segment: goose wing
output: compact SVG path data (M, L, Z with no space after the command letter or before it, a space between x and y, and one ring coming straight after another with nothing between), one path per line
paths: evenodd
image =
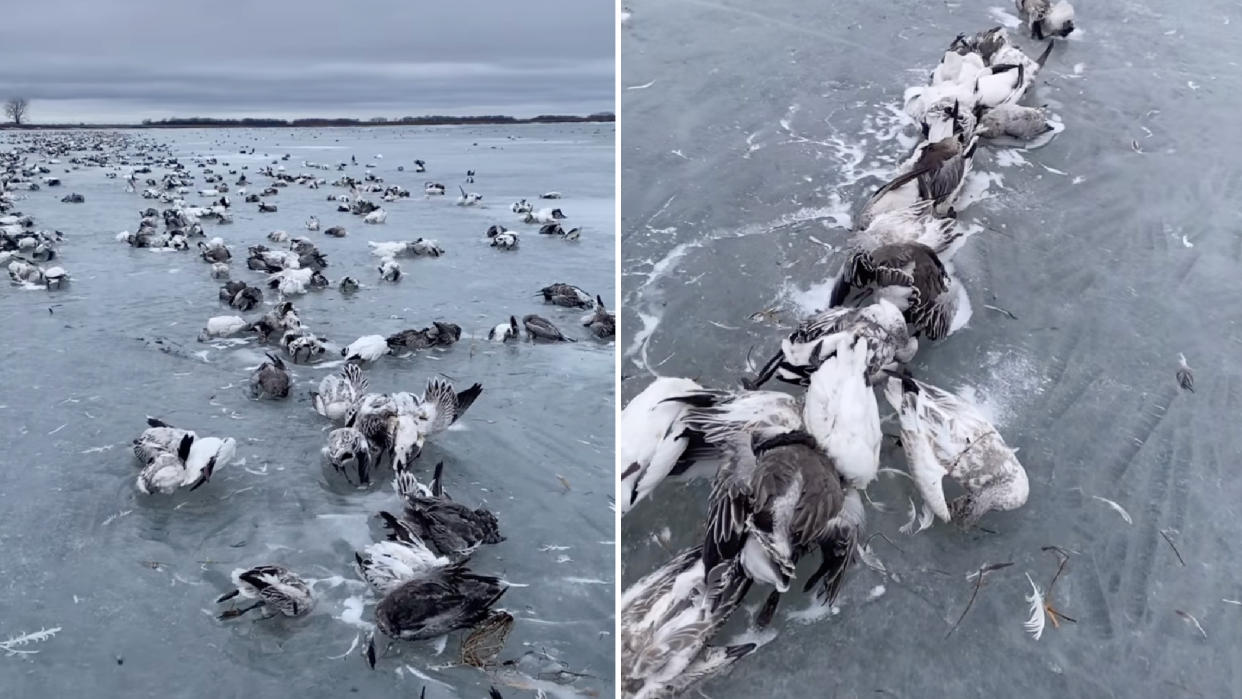
M481 384L476 383L461 393L455 392L451 383L438 377L431 378L423 396L422 406L428 411L428 419L427 434L433 434L445 430L452 424L471 406L482 390Z

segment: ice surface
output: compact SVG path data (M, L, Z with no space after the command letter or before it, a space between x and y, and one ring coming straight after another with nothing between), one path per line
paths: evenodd
M459 637L434 661L434 643L398 643L372 673L359 653L373 619L375 599L356 579L352 554L380 532L370 516L399 505L387 481L361 492L330 478L319 461L328 422L313 412L307 394L330 369L293 365L294 387L287 402L251 402L244 367L258 362L261 347L200 344L195 339L209 316L235 313L217 304L218 283L194 252L147 253L115 241L117 231L136 228L139 210L162 204L124 192L124 183L92 168L62 173L62 188L31 192L15 206L36 217L38 227L64 231L61 260L73 280L62 292L27 293L0 283L0 343L6 368L0 386L0 512L0 639L54 625L64 629L29 657L0 657L0 696L194 696L417 697L424 680L392 669L406 665L457 689L429 686L427 698L486 696L488 684L506 685L472 668L442 667L458 657ZM335 180L338 172L304 169L301 161L345 162L383 152L375 173L412 191L411 198L386 204L386 224L368 226L325 200L337 187L280 189L277 214L260 214L233 192L235 223L204 227L233 246L232 278L257 281L263 275L245 269L246 246L263 243L274 228L310 237L328 257L327 277L355 276L365 287L350 299L331 289L294 298L304 322L336 343L446 320L463 326L463 339L450 349L387 359L366 368L372 389L420 391L436 373L486 387L462 424L430 440L419 462L423 477L443 458L448 490L458 501L494 509L508 541L478 550L472 568L530 584L509 591L500 604L518 617L501 660L541 648L586 677L576 686L612 696L614 549L596 544L613 538L613 345L587 339L577 312L544 305L533 292L561 280L611 299L614 295L614 145L612 125L564 126L143 131L138 135L168 143L184 163L200 153L218 156L217 173L249 165L248 178L261 184L254 170L288 151L287 172L308 171ZM130 445L149 413L202 433L235 437L237 456L201 489L164 498L139 497ZM301 619L215 621L215 602L235 566L281 563L318 582L315 612ZM477 339L510 314L540 313L582 341L569 345L494 345ZM559 204L583 234L577 244L539 235L508 210L511 202L552 190L565 193ZM397 284L380 284L366 241L414 239L436 237L447 252L439 258L402 260L407 276ZM424 179L454 187L472 167L486 206L464 210L445 199L423 199ZM494 222L523 231L522 249L505 255L487 247L483 231ZM303 223L313 212L326 228L344 224L350 235L340 240L304 230ZM558 566L541 545L572 546L573 562ZM165 337L186 352L165 354L137 338ZM66 189L85 194L85 205L59 204ZM428 173L414 173L413 159L427 160ZM527 617L570 624L525 623ZM566 493L556 474L574 485Z
M888 575L858 565L839 599L840 613L809 625L785 619L811 603L800 594L781 601L775 640L701 690L714 699L763 696L1044 697L1238 696L1242 691L1233 663L1242 638L1238 606L1242 573L1236 470L1242 435L1234 426L1242 408L1242 319L1233 300L1242 295L1242 180L1236 174L1237 139L1227 134L1242 103L1235 37L1221 19L1237 10L1225 2L1198 2L1186 8L1141 0L1076 4L1084 38L1058 44L1025 102L1054 105L1066 128L1044 147L1020 153L1031 166L1003 167L996 154L981 148L974 171L986 179L988 197L963 208L962 219L982 226L953 260L975 308L969 328L920 351L912 370L945 388L973 387L1028 470L1031 498L1019 511L986 515L982 531L964 533L941 523L913 538L897 536L913 486L904 478L880 478L869 494L889 510L868 509L868 533L885 533L901 550L877 537L869 543ZM996 25L989 3L890 3L880 6L782 0L762 6L707 2L657 3L633 4L642 21L622 30L623 85L658 81L648 89L623 93L623 403L649 382L641 356L665 374L733 387L750 352L765 358L806 311L822 305L841 258L808 238L841 247L846 230L816 217L790 219L791 212L821 210L838 194L852 209L909 153L907 144L873 125L909 86L924 81L954 35ZM625 518L622 581L632 582L681 548L700 540L709 484L666 484ZM1024 633L1028 571L1056 608L1079 621L1047 627L1039 643ZM1016 562L991 574L958 630L944 638L972 593L965 576L982 563ZM1195 367L1197 393L1182 392L1175 379L1178 351ZM1067 548L1073 557L1049 593L1058 560L1042 546ZM750 616L740 611L721 637L746 629ZM885 448L882 465L903 468L899 450ZM1093 494L1124 504L1132 526ZM676 249L678 257L653 281L648 273ZM1207 639L1175 612L1179 608L1201 620ZM666 549L649 536L666 526L673 533ZM688 162L666 155L675 148L696 156ZM881 583L887 593L867 603L868 592ZM757 606L769 590L757 589L746 602ZM1013 32L1031 54L1042 46ZM633 332L651 330L636 352ZM1162 531L1173 540L1187 566L1182 567Z

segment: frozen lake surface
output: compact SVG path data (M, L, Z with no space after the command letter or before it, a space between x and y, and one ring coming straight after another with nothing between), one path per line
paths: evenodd
M939 387L973 389L1027 469L1031 488L1028 504L1015 512L990 514L969 534L942 523L914 537L899 534L913 490L906 479L882 476L870 489L868 534L883 533L871 542L888 575L859 565L847 582L836 611L816 610L802 594L781 601L769 643L701 691L714 699L761 696L1034 697L1238 696L1242 681L1233 661L1242 638L1242 549L1237 542L1239 490L1234 476L1242 435L1233 427L1242 406L1241 327L1235 300L1242 292L1242 239L1237 202L1242 191L1229 125L1242 106L1235 30L1242 17L1237 3L1206 1L1177 6L1143 1L1078 3L1078 34L1057 45L1024 104L1048 104L1066 130L1037 151L980 149L961 218L982 228L953 259L975 308L970 326L942 342L922 347L911 369ZM781 0L767 5L689 0L674 3L634 2L623 35L622 403L647 385L651 373L734 387L750 351L761 364L800 318L825 304L854 210L908 155L917 134L899 115L903 88L925 81L954 35L1015 21L1011 2L893 3L852 7ZM701 540L708 485L667 484L625 518L622 583L630 584L680 549ZM1057 568L1054 544L1073 553L1049 600L1078 622L1048 628L1038 642L1025 633L1027 572L1045 591ZM985 563L1015 563L990 575L964 621L945 639L973 591L966 577ZM753 592L719 643L742 635L767 589ZM1179 351L1195 369L1196 393L1182 392L1175 379ZM889 446L880 465L905 468L899 451ZM1040 47L1012 29L1029 55ZM1118 502L1131 521L1097 498ZM1200 621L1203 635L1178 610ZM667 527L670 541L652 539Z
M245 269L246 249L277 228L309 237L327 257L332 288L292 298L305 324L338 347L362 335L391 333L441 320L461 325L463 338L450 348L386 357L366 368L372 391L422 391L429 377L447 375L459 390L480 381L484 392L456 427L430 440L415 468L424 481L437 461L445 461L446 488L456 500L495 511L507 541L475 552L470 568L513 583L499 605L518 618L499 660L522 660L491 675L457 664L460 632L447 642L398 643L371 672L361 655L376 600L353 571L353 554L380 535L375 512L399 508L387 471L370 489L357 490L322 465L320 452L331 425L312 410L308 392L339 366L293 365L294 387L287 401L252 401L246 380L268 346L196 341L208 317L238 313L217 303L218 287L198 253L133 249L113 238L121 230L137 230L140 209L168 207L124 190L124 176L108 180L102 167L68 170L70 153L52 168L64 186L22 193L14 207L36 218L37 228L63 231L59 260L73 280L60 292L0 287L5 379L0 385L0 509L4 512L0 538L0 639L58 626L55 638L21 647L37 655L0 657L0 686L13 696L158 696L309 696L393 696L480 697L494 684L507 696L612 694L614 546L612 510L614 343L594 340L578 322L582 312L545 305L536 290L562 280L614 301L614 144L612 124L427 128L153 130L128 135L163 145L197 174L193 158L217 157L216 172L245 171L256 193L268 180L255 172L287 152L286 172L361 178L368 162L377 176L411 190L412 197L383 205L390 215L383 225L366 225L325 198L343 188L290 185L271 198L277 213L260 213L233 190L233 225L204 224L208 237L219 235L233 248L232 278L258 284L264 274ZM167 496L141 496L131 446L149 414L204 435L236 438L237 456L200 489ZM216 621L231 569L266 563L282 564L314 582L317 605L308 617ZM567 223L584 228L579 242L540 235L510 212L510 202L560 190ZM436 238L447 253L437 259L401 259L406 275L396 284L381 282L366 242L418 239ZM547 316L577 344L488 344L487 330L516 313ZM509 253L490 248L483 232L496 222L521 231L521 248ZM472 168L483 207L455 207L456 188ZM311 214L350 233L342 240L304 230ZM344 298L334 284L347 273L363 283L359 293ZM424 198L425 179L445 183L451 196ZM59 203L72 190L85 195L85 204ZM306 169L305 160L333 165L330 171ZM23 137L0 134L0 150ZM414 173L415 158L427 161L427 174ZM277 294L264 288L266 312ZM209 203L191 191L188 203Z

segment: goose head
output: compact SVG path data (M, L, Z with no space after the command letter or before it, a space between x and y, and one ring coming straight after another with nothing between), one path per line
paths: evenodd
M420 419L414 415L405 414L390 418L388 428L389 439L393 455L393 468L398 471L405 470L419 456L425 442L425 436L420 424Z

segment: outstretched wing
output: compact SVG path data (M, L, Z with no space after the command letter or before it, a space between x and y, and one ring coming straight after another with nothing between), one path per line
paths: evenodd
M439 377L432 377L423 396L424 409L428 411L427 417L429 421L428 433L436 433L442 431L455 422L470 406L482 391L482 385L477 383L461 393L455 392L451 383Z
M359 397L365 394L369 385L369 380L359 365L350 363L342 367L341 372L342 377L353 387L355 394L355 398Z

